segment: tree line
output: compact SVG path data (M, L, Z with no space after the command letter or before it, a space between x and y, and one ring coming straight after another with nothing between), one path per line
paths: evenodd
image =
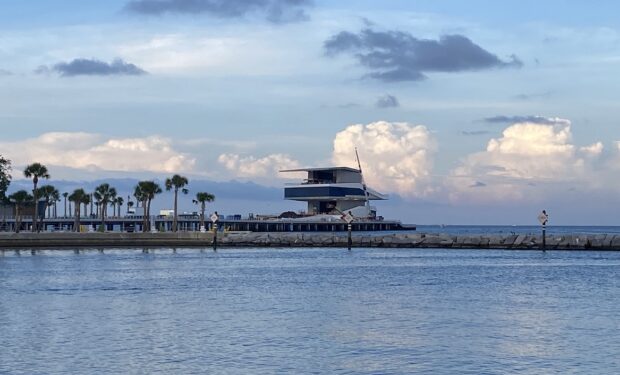
M34 205L32 232L40 232L42 224L39 220L39 201L44 202L44 211L53 209L56 216L56 203L61 201L61 195L64 199L64 216L67 217L67 200L69 204L69 213L73 203L74 231L80 231L81 207L87 212L88 205L96 204L97 212L96 217L100 218L102 227L105 228L108 209L111 205L115 216L118 208L118 216L121 216L121 207L125 203L123 198L117 194L117 190L107 183L103 183L96 187L92 193L87 193L83 188L79 188L70 193L66 192L61 193L52 185L47 184L39 186L40 180L47 180L51 178L46 166L40 163L34 163L26 166L23 173L26 178L32 179L33 187L32 193L22 189L7 196L6 194L12 178L12 170L11 161L0 156L0 203L11 204L15 206L15 229L19 232L22 222L22 213L25 207ZM142 205L143 213L143 222L142 229L145 233L150 230L150 212L152 199L163 192L162 186L152 180L138 181L133 192L134 199ZM165 180L164 189L174 192L174 212L172 228L175 233L178 229L178 194L189 194L187 187L190 182L186 177L176 174ZM197 192L192 202L200 206L200 225L204 228L206 203L215 201L215 196L207 192ZM127 201L128 208L133 207L133 202Z

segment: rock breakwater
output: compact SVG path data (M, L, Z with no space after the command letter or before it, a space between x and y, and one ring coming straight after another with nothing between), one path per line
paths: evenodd
M0 249L25 248L128 247L212 247L213 233L181 232L179 233L37 233L0 233ZM491 249L540 249L542 244L542 235L518 234L459 235L445 234L401 233L389 234L357 232L352 235L352 247L413 248ZM347 234L342 232L332 233L319 232L295 233L272 232L268 233L254 232L218 233L218 247L347 247ZM557 234L547 234L546 239L546 250L620 250L620 234Z

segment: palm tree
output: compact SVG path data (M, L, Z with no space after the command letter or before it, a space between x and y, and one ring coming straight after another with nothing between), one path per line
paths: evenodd
M118 212L117 216L120 217L121 217L121 208L124 202L124 201L123 197L119 196L115 199L115 202L118 207Z
M28 165L24 171L24 176L27 178L32 178L33 182L33 195L34 207L33 226L32 231L40 231L37 224L38 214L38 201L37 188L38 182L40 178L49 179L50 177L47 168L43 165L39 163L32 163L34 164Z
M196 199L193 200L193 203L196 204L200 203L201 205L200 225L202 229L203 228L205 224L205 213L206 203L208 202L212 202L216 199L214 195L207 192L198 192L196 195Z
M75 213L74 214L75 219L74 224L74 231L79 232L80 222L80 213L81 205L83 204L87 205L90 200L90 196L81 188L75 190L68 198L70 202L74 202Z
M57 217L57 203L61 201L60 194L61 193L57 190L55 190L52 195L53 203L53 216L55 220Z
M86 217L88 214L88 206L91 205L91 216L92 214L92 204L93 200L92 198L92 194L85 193L85 195L82 199L80 203L84 205L84 213Z
M176 174L170 178L166 178L165 185L167 191L174 189L174 214L172 230L175 232L177 231L177 225L178 211L177 213L178 194L179 190L184 194L188 194L188 189L184 188L188 183L188 179L186 177Z
M13 202L15 205L15 231L17 234L20 230L21 224L21 219L20 210L24 205L29 203L33 201L33 196L29 194L26 190L21 190L12 194L8 197L9 201Z
M62 195L64 199L64 218L68 217L67 216L67 198L69 194L68 192L63 192Z
M135 187L134 192L134 196L136 199L138 209L140 207L140 203L142 203L143 228L143 232L147 231L145 230L147 221L146 216L146 203L145 205L147 198L145 193L144 193L140 183Z
M105 229L105 221L107 214L107 205L115 200L117 194L116 189L112 187L107 183L104 183L95 188L94 196L98 203L99 208L101 217L101 224Z
M116 212L116 203L117 193L116 189L113 188L113 191L110 197L110 204L112 205L113 211L112 215L115 216ZM107 215L107 210L106 211L106 217ZM106 207L107 208L107 204Z
M115 196L111 199L110 203L112 210L112 215L113 217L116 216L116 204L117 206L116 200L116 196Z
M136 187L135 186L134 196L142 202L143 210L143 232L149 231L150 222L147 220L150 216L150 210L151 202L157 194L162 193L162 189L158 184L153 181L140 181Z
M50 185L45 185L38 188L37 195L45 200L45 204L44 211L49 211L50 207L56 200L59 194L58 190L54 186ZM48 212L48 217L51 217L50 212Z

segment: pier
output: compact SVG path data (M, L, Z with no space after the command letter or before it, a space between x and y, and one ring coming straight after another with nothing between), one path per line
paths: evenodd
M342 220L292 220L272 218L262 219L256 219L228 217L222 217L218 222L218 226L221 230L263 232L335 232L347 230L347 223ZM388 220L365 220L352 223L354 231L393 231L415 229L415 226L403 225L400 221ZM141 216L134 217L108 217L103 230L107 232L142 232L143 220ZM51 232L63 231L65 232L74 231L74 218L47 218L42 221L42 231ZM201 219L197 216L179 216L178 221L178 231L199 231ZM153 216L150 221L151 227L161 232L168 232L172 230L173 218L166 216ZM84 232L100 230L101 218L80 218L80 231ZM12 218L0 220L0 231L15 232L15 220ZM21 231L28 231L32 224L32 219L22 219L21 226ZM207 219L205 226L207 230L213 230L213 223Z

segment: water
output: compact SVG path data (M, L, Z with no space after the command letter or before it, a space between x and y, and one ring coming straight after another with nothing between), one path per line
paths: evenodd
M620 252L571 252L368 249L236 249L213 251L160 249L148 254L133 250L86 251L76 255L71 251L43 251L38 254L6 252L0 259L0 374L406 374L415 373L438 374L620 374L620 277Z
M420 233L444 233L456 235L470 234L474 235L487 234L541 234L541 226L537 225L528 226L524 225L430 225L418 225L415 232ZM620 234L620 226L556 226L550 225L546 227L547 234Z

